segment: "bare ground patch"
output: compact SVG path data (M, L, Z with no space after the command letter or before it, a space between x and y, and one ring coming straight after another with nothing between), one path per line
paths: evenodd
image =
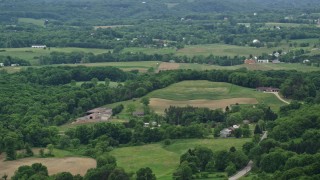
M216 100L198 100L178 101L170 100L155 98L151 98L150 101L150 107L156 111L158 113L163 113L165 109L171 106L185 107L185 106L204 107L212 109L226 108L224 107L229 106L237 103L240 104L258 104L258 101L254 98L235 98Z
M159 66L158 69L158 71L173 70L179 69L180 65L181 64L175 63L162 62Z
M40 163L44 165L48 168L49 175L52 175L61 172L69 172L74 175L79 174L83 176L87 171L88 169L97 167L96 166L96 162L94 159L90 158L71 157L67 157L65 158L26 158L13 161L0 161L0 177L2 177L6 173L9 177L13 177L14 173L18 168L19 167L23 165L31 165L35 163Z

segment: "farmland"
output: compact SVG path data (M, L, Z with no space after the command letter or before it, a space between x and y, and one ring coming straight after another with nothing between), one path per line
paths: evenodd
M270 94L261 93L249 88L245 88L227 83L212 82L206 81L185 81L178 83L174 84L166 88L154 91L147 95L151 98L150 106L157 112L161 113L163 110L171 105L185 106L188 105L206 107L215 109L218 108L224 108L229 105L238 103L241 104L251 104L262 103L268 105L274 109L278 109L283 103L277 99L274 95Z
M211 149L215 152L221 150L226 150L233 146L237 149L241 149L242 145L246 142L250 142L250 138L235 139L232 138L228 139L201 139L179 140L174 140L172 144L165 146L161 143L158 143L140 146L128 147L120 148L112 151L111 154L116 157L118 165L121 167L125 168L125 170L129 172L133 172L137 171L140 167L150 167L156 175L158 180L168 180L172 179L172 174L177 167L178 167L180 156L184 153L189 149L199 146L203 146L207 147Z
M0 156L1 167L0 172L1 177L5 174L6 174L10 177L12 176L17 169L21 166L25 165L29 165L29 166L35 163L40 163L47 167L49 175L57 174L57 173L66 171L66 168L71 174L75 175L79 174L83 176L89 168L95 168L96 166L96 162L95 160L91 158L81 157L74 157L75 155L73 153L66 151L55 149L53 150L54 158L39 158L39 148L34 148L33 151L36 155L36 157L19 159L14 161L4 161L4 156Z

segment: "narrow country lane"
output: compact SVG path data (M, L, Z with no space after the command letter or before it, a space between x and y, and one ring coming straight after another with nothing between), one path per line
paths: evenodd
M234 175L230 177L229 176L229 180L237 180L244 176L249 172L250 172L253 166L253 162L254 161L250 160L246 167L245 167L241 170L239 171ZM260 142L265 139L267 138L267 136L268 132L266 130L260 140Z

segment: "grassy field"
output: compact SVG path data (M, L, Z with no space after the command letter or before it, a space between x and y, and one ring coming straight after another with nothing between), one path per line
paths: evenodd
M0 52L0 56L10 56L20 58L26 60L27 60L33 65L39 65L39 63L38 58L41 56L49 55L50 53L55 51L58 52L64 52L68 53L73 52L86 52L86 53L90 52L95 54L99 54L108 52L110 50L106 49L101 49L81 48L73 48L69 47L61 48L57 48L51 47L49 51L49 48L45 49L31 48L1 48L1 50L6 50L2 52Z
M91 67L104 66L111 66L116 67L125 71L138 70L140 71L138 72L147 72L150 67L151 69L151 67L155 69L159 66L160 62L156 61L139 61L135 62L114 62L96 63L92 63L74 64L63 64L66 66L80 66L78 65ZM53 65L56 66L62 66L60 65Z
M293 27L308 26L313 26L315 25L306 24L290 23L283 23L269 22L270 23L265 23L265 26L270 27L278 26L283 27L289 27L287 28Z
M199 146L203 146L207 147L211 149L215 152L221 150L229 150L229 148L233 146L237 149L241 149L242 145L246 142L248 142L252 139L248 138L239 139L231 138L226 139L200 139L178 140L173 141L172 145L165 146L160 143L152 144L141 146L127 147L116 149L110 153L116 157L118 166L125 168L126 171L131 172L135 172L139 169L143 167L150 167L156 175L158 180L172 180L172 174L178 166L179 162L180 156L184 153L189 149Z
M264 71L273 70L293 70L305 72L318 71L320 71L320 67L311 66L307 66L303 64L297 63L281 63L277 64L269 63L264 64L260 63L254 64L246 64L231 66L219 66L215 65L199 64L184 63L180 63L179 69L189 69L202 71L207 70L211 70L215 69L218 70L233 70L241 68L246 68L249 70L260 70Z
M37 26L41 26L44 27L44 22L46 22L42 19L25 18L18 18L18 23L25 23L32 24Z
M258 92L253 89L238 86L227 83L216 82L204 81L183 81L172 85L166 88L154 91L149 94L148 93L148 97L153 98L157 98L161 99L177 101L196 100L221 100L235 98L252 98L256 99L260 103L262 103L267 105L274 109L278 109L281 106L285 104L279 100L272 94Z
M245 64L238 66L238 67L244 67L248 69L249 70L260 70L264 71L273 70L293 70L305 72L318 71L320 71L320 69L319 67L311 66L307 66L303 64L295 63L280 63L278 64L269 63L265 64ZM237 67L237 66L231 66L233 67Z
M184 55L189 56L202 55L207 56L211 54L218 56L248 56L251 54L256 55L260 55L263 53L270 53L274 51L279 49L279 47L277 48L270 48L264 47L260 48L250 47L240 46L221 44L207 44L205 45L189 45L184 48L177 51L176 50L175 48L126 48L122 51L125 52L131 52L135 53L139 52L143 52L147 54L156 54L154 53L163 54L167 54L172 53L176 55L182 56Z

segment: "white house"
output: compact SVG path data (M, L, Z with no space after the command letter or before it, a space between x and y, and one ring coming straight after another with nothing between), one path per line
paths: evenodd
M46 45L32 45L32 48L46 48Z
M220 131L220 137L221 137L225 138L230 136L232 131L232 130L228 128L224 128L224 129Z
M269 60L258 60L258 63L269 63Z
M307 59L302 61L304 62L302 63L309 63L311 61Z
M261 42L257 39L255 39L251 42L254 44L257 44Z
M0 63L0 67L3 67L4 65L4 63Z

